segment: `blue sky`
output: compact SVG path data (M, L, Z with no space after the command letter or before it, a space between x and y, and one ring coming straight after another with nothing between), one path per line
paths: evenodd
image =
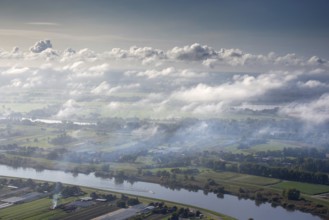
M233 0L207 0L203 1L191 0L162 1L140 0L122 0L118 1L110 0L97 0L93 1L81 0L59 0L55 1L47 0L0 0L0 48L10 48L14 46L27 47L40 39L51 39L55 47L62 49L67 47L82 48L86 47L96 50L107 50L113 47L146 46L161 48L169 48L191 44L196 42L218 48L238 48L254 53L267 53L273 51L280 54L292 52L307 56L316 55L329 58L329 12L329 2L325 0L274 0L247 0L241 1Z

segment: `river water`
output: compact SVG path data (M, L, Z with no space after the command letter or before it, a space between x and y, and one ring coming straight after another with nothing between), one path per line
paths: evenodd
M95 177L93 173L88 175L84 174L73 175L62 171L55 171L51 170L37 171L35 169L27 168L14 168L0 164L0 176L6 176L28 178L49 181L58 181L63 183L72 184L107 190L160 199L172 201L200 207L222 213L240 219L245 219L252 218L256 220L319 220L322 218L298 211L288 211L280 207L273 208L269 203L263 204L256 206L255 201L244 199L238 199L238 197L230 195L224 195L224 198L218 198L213 192L206 195L202 191L192 192L183 189L179 190L173 190L162 186L158 184L142 182L135 182L132 184L126 181L122 183L118 183L113 179L107 179Z

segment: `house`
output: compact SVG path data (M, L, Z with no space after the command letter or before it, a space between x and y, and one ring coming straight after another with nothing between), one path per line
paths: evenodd
M139 212L143 214L151 212L154 208L155 210L155 207L153 206L148 206L146 207Z
M81 200L79 201L91 201L93 199L90 197L84 197L79 199Z

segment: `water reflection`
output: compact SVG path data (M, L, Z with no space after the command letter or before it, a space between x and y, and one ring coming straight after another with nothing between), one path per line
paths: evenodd
M148 183L144 182L126 181L121 178L104 179L93 174L77 174L67 173L63 171L52 171L50 170L38 171L28 168L14 168L2 165L0 165L0 175L7 176L26 178L36 179L48 181L59 181L63 183L74 184L96 188L115 191L125 193L177 202L200 207L219 212L232 216L238 219L243 219L252 218L255 220L272 220L283 219L287 220L291 219L306 220L320 220L320 218L309 214L298 211L288 211L283 208L282 207L238 197L226 194L219 194L209 193L205 191L190 191L175 187L165 187L158 184Z

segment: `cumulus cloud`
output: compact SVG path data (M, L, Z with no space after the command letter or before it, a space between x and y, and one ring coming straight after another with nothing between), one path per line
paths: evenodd
M64 103L59 111L55 116L56 118L61 119L69 119L73 116L76 115L80 108L80 105L73 99L69 99Z
M83 49L77 52L77 56L78 55L81 57L88 58L92 58L90 59L95 58L97 57L95 56L97 56L95 52L87 48L86 48L84 49Z
M14 47L11 52L13 54L18 54L20 51L21 50L17 47Z
M317 80L308 80L307 82L303 83L304 82L300 82L296 83L301 87L306 88L312 88L327 87L327 84L321 82Z
M82 61L75 61L77 62L70 63L70 64L63 67L64 70L69 70L73 72L77 72L81 69L79 68L85 63Z
M185 69L190 67L191 64L198 68L202 68L209 67L213 69L225 70L229 69L234 70L238 67L242 70L244 68L248 70L259 70L260 67L265 67L262 69L289 67L312 68L328 68L328 61L315 55L308 58L304 58L293 53L278 55L272 52L265 54L252 54L237 48L223 48L215 49L209 46L197 43L181 47L177 47L167 50L163 50L150 47L139 47L133 46L127 49L119 48L113 48L112 50L99 53L86 48L76 51L70 47L63 51L53 50L51 40L42 40L37 42L30 48L29 52L25 52L16 47L13 51L0 51L0 59L12 59L33 60L41 62L45 60L57 61L65 65L80 61L91 63L114 63L127 66L135 65L136 66L153 66L157 67L161 66L165 69L168 65L175 66L184 66Z
M145 115L152 113L154 117L204 116L211 117L240 107L247 103L254 106L271 106L271 108L282 107L280 114L296 118L306 118L319 111L324 116L319 109L324 108L320 103L326 102L329 91L329 67L326 59L315 56L305 58L293 53L278 55L272 52L265 54L252 54L236 48L226 49L222 48L216 49L205 45L195 44L164 50L148 47L138 47L134 46L127 49L117 48L99 53L86 48L81 50L67 49L63 51L53 49L50 41L44 40L36 43L28 52L16 47L10 51L0 50L0 92L24 90L27 94L31 94L35 91L47 91L42 95L48 96L55 91L56 103L64 103L58 113L53 115L59 118L67 118L73 116L81 108L83 102L92 102L103 103L100 111L115 113L121 112L133 117L139 113ZM234 73L222 70L229 66Z
M217 103L204 103L202 104L192 103L184 106L180 109L184 112L191 113L197 115L210 115L219 114L227 111L228 109L227 105L223 102L219 102Z
M22 85L22 81L21 80L16 78L16 79L11 80L10 83L9 87L13 87L13 88L17 87L21 87Z
M173 78L186 78L199 77L203 77L207 75L207 73L205 72L199 72L193 71L189 69L177 69L173 67L166 67L168 68L158 69L148 69L144 71L127 71L124 73L126 76L130 76L145 77L149 79L170 77Z
M30 47L30 51L34 53L39 53L46 50L46 49L51 48L52 48L52 44L50 40L42 40L37 42L33 45L35 46Z
M35 68L19 67L13 67L4 71L1 78L2 82L5 84L4 88L8 88L12 87L26 89L50 89L54 88L57 89L61 89L66 88L69 82L66 72L61 72L63 71L56 70L51 67L46 68L46 67Z
M87 92L85 92L86 90L86 85L82 83L69 83L68 86L70 89L69 94L71 97L82 96Z
M89 69L89 71L93 72L102 73L103 73L109 70L109 65L106 63L103 64L94 66L91 66Z
M174 73L175 72L175 68L171 67L170 67L160 70L153 69L144 71L126 71L125 74L129 76L135 75L139 77L145 77L150 78L150 79L159 77L164 76L168 76Z
M104 81L96 87L91 90L91 93L97 95L101 94L105 94L109 91L110 87L110 85L106 82Z
M197 43L196 43L189 46L179 47L175 47L167 52L168 56L172 58L173 59L184 60L193 61L197 61L204 60L217 57L218 53L212 48L207 46L208 45L201 45Z
M156 49L149 47L139 47L133 46L128 50L127 50L119 48L114 48L110 51L106 53L108 55L112 57L120 59L127 58L134 58L141 59L141 60L153 58L156 59L165 59L166 57L166 55L164 51L157 49Z
M20 67L22 68L14 66L12 67L7 70L2 72L3 75L9 74L8 75L14 74L13 75L26 73L29 69L28 67Z
M256 97L266 93L267 91L285 86L285 84L293 79L295 77L290 75L286 72L280 73L276 72L274 73L262 74L258 76L244 75L235 75L233 78L233 82L224 83L220 85L216 86L212 86L204 84L199 84L191 88L185 89L185 88L175 92L171 96L171 98L187 102L207 102L222 101L233 102L247 99L248 98Z
M121 108L122 107L122 103L118 102L111 102L107 105L108 109L113 110L117 110Z
M286 115L303 120L308 122L315 123L324 123L329 121L329 93L326 93L322 95L322 96L315 100L308 102L300 103L296 102L288 104L288 105L283 107L280 111L281 114Z
M110 95L116 92L121 91L133 89L140 87L140 84L136 83L132 84L126 84L114 86L110 86L108 82L104 81L90 91L92 94L97 95Z
M22 87L23 88L33 88L38 87L43 85L43 80L41 76L35 75L37 76L32 76L27 78L24 83Z
M310 64L315 65L322 64L326 63L326 61L317 56L312 56L307 62Z

